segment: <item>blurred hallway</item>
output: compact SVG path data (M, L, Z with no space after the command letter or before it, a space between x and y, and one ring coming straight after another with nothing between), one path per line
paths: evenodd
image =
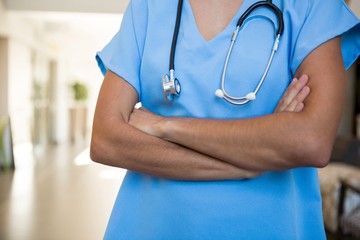
M72 146L64 144L60 146L37 150L31 149L31 146L23 146L17 156L27 156L27 162L19 160L16 171L11 171L0 174L0 239L7 240L55 240L102 239L110 212L123 176L124 171L96 164L90 161L87 148L82 144ZM31 153L35 152L31 165L28 160Z

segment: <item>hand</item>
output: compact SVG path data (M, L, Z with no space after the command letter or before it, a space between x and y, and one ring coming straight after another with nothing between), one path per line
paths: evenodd
M300 112L303 110L304 106L304 102L307 97L310 93L310 89L307 85L309 79L307 75L302 75L299 79L295 78L294 78L284 94L278 104L275 110L275 113L282 112Z

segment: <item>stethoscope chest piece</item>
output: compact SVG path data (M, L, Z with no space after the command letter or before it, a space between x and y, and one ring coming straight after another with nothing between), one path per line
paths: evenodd
M162 82L163 92L166 99L171 102L173 101L175 96L179 96L179 95L181 91L181 87L180 83L177 78L172 77L172 78L167 74L166 74L162 76Z

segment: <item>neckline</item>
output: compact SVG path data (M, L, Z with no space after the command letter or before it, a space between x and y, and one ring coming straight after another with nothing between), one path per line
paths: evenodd
M210 44L217 41L217 40L222 38L226 33L235 31L236 25L236 24L239 18L243 13L248 4L248 0L243 0L243 2L236 12L232 19L230 21L226 26L224 29L219 32L209 40L206 40L203 35L202 35L196 22L195 16L189 0L185 0L185 6L186 14L188 19L189 27L190 34L191 34L204 44Z

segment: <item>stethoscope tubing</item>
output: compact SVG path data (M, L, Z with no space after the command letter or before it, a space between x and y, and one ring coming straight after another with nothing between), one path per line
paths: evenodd
M283 33L284 25L282 14L281 10L277 6L273 4L271 0L257 2L250 6L243 14L239 19L235 30L232 36L230 45L228 50L223 69L222 73L221 82L221 86L222 98L232 104L237 105L243 105L255 99L257 94L263 83L267 75L275 54L278 48L281 34ZM225 83L227 68L232 50L240 29L244 22L251 12L258 8L263 6L267 7L274 11L277 17L279 26L277 30L276 35L270 56L267 63L266 67L262 76L254 91L246 95L247 96L237 97L231 96L226 90ZM249 94L254 99L249 99L248 96Z
M221 82L221 90L223 93L223 98L230 103L234 104L235 105L242 105L247 103L252 100L248 100L246 96L239 97L235 97L228 94L225 87L225 81L227 69L228 64L232 50L233 47L236 40L238 31L239 31L240 27L238 26L234 32L233 35L229 49L227 54L222 73ZM279 45L280 39L281 34L277 34L273 45L272 50L265 69L263 74L258 84L255 89L252 93L256 96L256 95L261 87L267 75L274 57L275 53L277 50Z
M248 8L242 15L239 19L235 30L233 33L223 68L221 80L221 89L216 90L216 95L224 99L230 103L237 105L243 105L256 98L257 93L261 87L267 75L275 54L278 48L281 34L282 35L284 27L284 22L281 10L277 6L272 3L272 0L263 0L255 3ZM226 92L225 85L226 74L229 61L231 53L239 31L242 25L250 13L256 9L263 6L269 8L274 11L277 17L278 23L278 27L272 50L267 64L263 74L261 78L254 91L249 93L244 97L235 97L230 95ZM183 3L183 0L178 0L177 12L174 30L171 47L169 65L169 75L164 75L162 78L163 89L165 98L172 103L174 96L179 96L181 88L180 83L175 77L175 66L174 61L177 42L181 19ZM218 91L220 92L218 95Z
M177 11L177 15L174 30L172 41L170 56L169 65L169 70L170 74L172 69L174 73L175 68L174 61L176 48L178 36L179 31L180 27L181 19L182 14L183 0L179 0L178 2Z
M272 0L266 0L264 1L260 1L255 3L248 8L242 15L239 19L237 23L237 26L241 26L250 13L256 9L262 6L269 8L272 10L273 10L277 17L279 26L278 27L276 36L277 35L279 34L282 35L284 28L284 24L283 15L281 11L277 6L272 3Z

